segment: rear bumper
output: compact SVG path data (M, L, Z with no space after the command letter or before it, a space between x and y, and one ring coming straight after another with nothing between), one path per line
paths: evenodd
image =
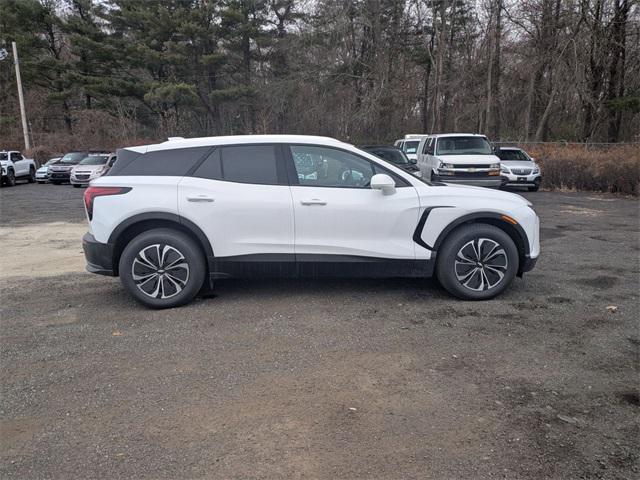
M87 262L86 269L91 273L112 276L116 275L113 268L113 245L109 244L105 244L97 241L92 234L86 233L83 237L82 241L85 258Z
M501 178L499 176L485 177L480 178L456 176L438 175L432 174L432 181L454 184L461 184L474 186L489 187L496 188L501 186L502 182Z

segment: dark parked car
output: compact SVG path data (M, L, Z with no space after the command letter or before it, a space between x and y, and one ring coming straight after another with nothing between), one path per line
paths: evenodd
M410 160L404 152L398 148L393 146L379 145L366 145L358 147L361 149L391 163L396 166L416 176L420 176L420 172L415 160Z
M85 158L90 155L97 154L107 154L110 152L104 151L83 150L85 151L73 151L66 154L57 162L49 168L49 181L54 184L58 185L65 182L70 182L70 174L73 167L81 162Z

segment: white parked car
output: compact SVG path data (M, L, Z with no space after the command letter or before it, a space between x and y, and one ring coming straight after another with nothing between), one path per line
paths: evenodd
M59 161L62 157L57 157L49 160L39 168L36 171L36 181L40 184L47 183L49 176L49 167Z
M70 182L74 187L78 188L83 185L87 185L93 180L107 173L115 162L117 158L115 154L99 153L91 153L71 169L70 176Z
M187 303L206 285L210 287L219 279L234 276L292 276L428 277L435 274L447 290L460 298L480 300L491 298L505 290L516 277L533 268L539 253L539 221L529 202L520 196L496 190L427 183L381 159L348 144L325 137L285 135L240 136L175 139L159 144L120 149L117 161L108 174L92 181L83 195L90 227L82 242L89 272L119 276L125 288L141 303L158 309Z
M494 151L501 161L501 172L502 186L518 186L527 187L529 191L538 191L542 178L540 167L536 164L534 159L527 154L524 150L516 147L499 147Z
M10 186L14 186L17 179L27 179L29 183L35 183L36 164L34 160L26 158L18 151L0 151L0 157L1 175L0 184Z
M489 142L484 135L472 134L439 134L427 136L420 141L417 164L420 169L423 178L427 180L497 188L501 186L500 171L500 159L495 155Z

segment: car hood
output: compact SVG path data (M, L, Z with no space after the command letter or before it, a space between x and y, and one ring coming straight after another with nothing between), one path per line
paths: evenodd
M534 162L528 161L518 161L505 160L501 161L502 166L503 165L510 168L537 168L537 166Z
M68 171L75 167L77 165L70 164L72 165L66 164L68 165L55 164L50 167L52 171Z
M488 164L499 163L500 161L498 157L494 155L471 155L437 155L436 158L444 163L460 164L479 165L484 165Z
M512 203L516 206L527 205L532 205L527 199L517 194L500 190L488 188L456 184L445 184L446 190L444 197L452 197L456 199L470 199L477 200L479 205L485 200L492 200L507 201ZM441 185L439 181L436 185ZM434 194L434 191L429 192Z
M73 167L73 171L80 171L91 172L95 171L100 170L105 166L103 165L76 165Z

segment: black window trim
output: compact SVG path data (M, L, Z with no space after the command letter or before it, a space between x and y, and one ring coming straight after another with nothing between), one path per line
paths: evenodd
M282 143L287 163L287 172L289 179L289 185L293 186L323 188L338 188L362 190L370 190L370 187L346 186L312 185L300 185L291 150L291 146L302 146L324 148L335 150L353 155L369 163L382 170L396 181L396 188L414 187L411 183L400 175L393 172L384 166L352 151L337 147L319 144L303 143ZM403 184L398 184L397 179L400 179Z

